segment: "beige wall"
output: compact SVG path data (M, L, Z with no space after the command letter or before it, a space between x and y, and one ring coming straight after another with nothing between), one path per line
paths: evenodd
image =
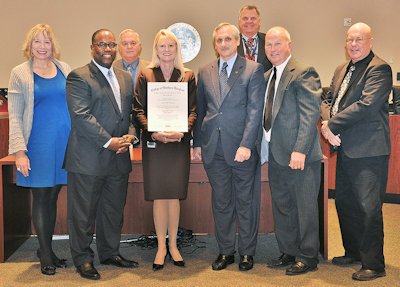
M374 30L374 52L391 64L395 76L400 69L400 38L395 23L399 16L400 0L263 0L259 1L219 0L171 0L167 1L163 0L106 0L0 0L1 21L0 26L1 43L0 54L0 87L7 87L10 70L23 61L21 50L22 41L29 28L38 23L49 23L55 30L62 48L62 60L66 61L74 68L88 63L91 58L89 47L92 33L99 28L110 28L116 35L123 29L130 27L138 31L141 35L143 46L142 58L151 59L151 49L153 38L158 30L177 22L184 22L192 25L197 29L202 39L202 48L198 56L185 65L197 72L198 68L214 58L211 38L213 29L218 23L225 21L237 24L238 9L245 4L253 4L258 6L262 15L262 23L261 30L265 32L270 27L280 25L286 27L292 35L293 47L293 55L301 61L314 65L320 74L323 86L329 85L333 71L338 64L345 61L344 42L346 27L343 26L343 18L352 18L353 23L361 21L368 23Z

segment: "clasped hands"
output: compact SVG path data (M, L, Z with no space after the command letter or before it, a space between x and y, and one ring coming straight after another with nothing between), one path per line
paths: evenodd
M155 132L151 134L152 139L163 143L176 142L180 142L183 137L184 137L184 133L171 131L172 132Z
M117 154L126 153L124 152L128 151L129 147L134 141L134 136L132 135L127 134L120 137L115 137L111 138L111 141L108 147L108 149L109 149L116 152Z
M340 134L336 135L334 135L328 126L328 121L322 121L321 132L325 139L333 146L340 146L341 144Z

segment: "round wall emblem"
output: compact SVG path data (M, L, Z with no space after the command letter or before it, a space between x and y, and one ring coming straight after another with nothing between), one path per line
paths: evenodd
M184 64L185 63L189 62L195 58L198 54L200 50L201 46L201 39L199 34L196 29L192 26L188 24L184 23L176 23L169 26L167 29L174 33L180 42L181 46L181 51Z

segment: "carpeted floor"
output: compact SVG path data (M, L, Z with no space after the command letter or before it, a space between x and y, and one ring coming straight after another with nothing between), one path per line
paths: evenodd
M265 267L266 259L278 256L279 252L274 234L259 235L255 265L254 269L248 272L240 272L236 263L230 266L225 270L217 272L211 270L210 264L218 254L215 238L210 235L197 235L194 242L190 242L182 249L182 254L187 264L186 268L179 268L168 262L163 270L156 272L152 272L152 263L156 250L143 248L126 243L122 243L121 253L127 257L139 261L140 267L132 270L100 265L96 259L95 264L102 277L100 281L91 281L80 278L72 264L67 240L58 240L54 243L57 254L63 258L67 258L70 267L66 269L57 269L56 276L45 276L40 274L40 265L35 254L38 244L36 238L30 239L13 254L4 264L0 264L0 286L8 287L21 286L60 286L64 287L75 286L230 286L363 286L400 286L400 238L399 234L400 226L400 205L384 204L385 230L385 253L387 268L387 276L370 282L356 282L351 279L351 274L361 267L356 265L349 268L340 268L321 258L318 271L299 276L285 276L285 269L275 270ZM329 200L329 258L343 254L338 223L333 200ZM142 242L137 240L138 236L124 236L124 239L132 239L137 244Z

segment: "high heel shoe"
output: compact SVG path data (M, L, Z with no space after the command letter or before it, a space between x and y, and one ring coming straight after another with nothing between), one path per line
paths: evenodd
M61 259L57 257L53 252L52 254L52 260L55 267L60 268L67 268L67 266L66 259ZM36 254L40 261L40 249L37 249Z
M175 261L172 256L170 252L168 251L167 255L169 255L170 259L172 259L174 265L180 267L185 267L185 261L183 260Z
M153 268L152 266L153 271L158 271L164 268L165 261L167 257L168 253L168 251L164 258L164 262L163 264L159 264L153 263Z
M185 261L184 260L176 261L172 259L175 266L181 267L185 267Z

